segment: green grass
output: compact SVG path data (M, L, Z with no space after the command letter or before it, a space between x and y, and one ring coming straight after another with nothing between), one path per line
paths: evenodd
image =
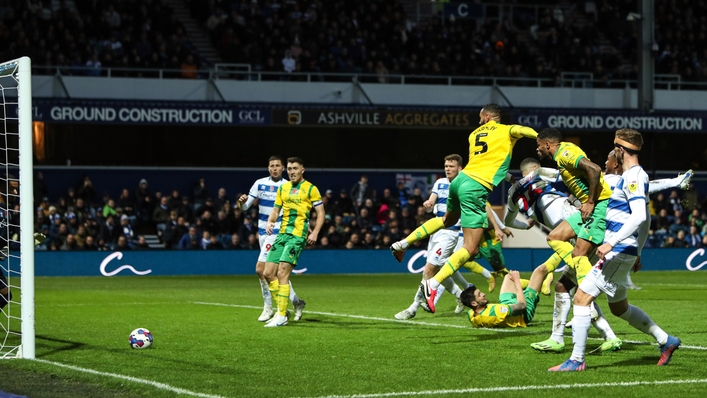
M526 329L508 331L474 330L465 316L452 313L456 302L449 296L443 297L436 314L419 313L412 323L394 322L393 315L408 306L419 281L419 275L386 275L294 276L295 291L308 302L303 320L282 328L266 329L257 320L262 303L256 277L161 277L37 278L36 284L37 361L17 360L0 361L0 390L32 397L174 397L177 392L138 382L56 365L60 364L158 383L208 396L237 397L301 397L431 391L479 388L646 382L651 384L594 388L573 386L570 391L539 389L484 391L497 396L546 396L571 393L579 396L640 397L663 393L683 397L703 395L707 372L703 291L707 288L707 272L643 272L633 278L644 290L629 292L631 302L643 308L668 332L679 336L687 347L680 349L668 367L656 367L659 354L651 339L609 314L604 298L599 300L619 338L647 344L626 343L621 351L588 358L588 370L573 374L549 374L546 369L567 359L571 347L570 331L566 335L566 354L538 354L528 344L550 337L552 299L542 296L534 323ZM127 336L136 327L148 327L155 336L154 346L145 350L130 350ZM674 380L702 379L700 383L656 385L652 382ZM588 349L600 345L593 330ZM485 282L466 273L468 279L485 288Z

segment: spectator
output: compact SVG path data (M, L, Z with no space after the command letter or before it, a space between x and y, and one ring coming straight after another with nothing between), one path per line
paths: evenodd
M286 50L285 53L284 57L282 60L283 70L288 73L290 73L294 71L296 66L296 62L294 58L293 59L292 54L290 50Z
M684 248L688 247L688 243L686 240L686 234L684 230L678 230L677 235L675 239L672 247L679 248Z
M350 196L357 208L362 206L366 199L371 198L372 194L371 189L368 184L368 176L364 174L365 175L361 175L360 179L351 189Z
M148 244L144 235L139 235L135 244L134 245L134 249L136 250L140 250L144 251L145 250L149 250L150 248L149 244Z
M61 251L72 251L77 249L77 247L76 243L74 239L74 235L70 233L66 235L66 238L60 248Z
M106 245L111 245L116 243L120 235L121 237L121 230L116 224L113 216L109 215L106 219L101 228L100 237Z
M196 79L198 76L198 67L194 60L194 57L190 54L186 56L184 61L181 65L181 74L182 78L189 79Z
M118 200L118 206L123 209L123 213L134 219L136 214L136 210L134 201L130 198L130 194L128 188L123 188L120 196Z
M122 234L127 240L130 244L135 238L134 232L128 216L124 214L120 217L120 218Z
M197 211L204 203L209 196L209 192L207 187L205 183L205 179L200 177L193 189L194 203L194 207Z
M160 204L154 210L152 216L152 222L156 225L159 236L163 233L166 228L166 224L170 218L170 210L168 204L168 198L163 196L160 200Z
M244 248L241 244L240 235L237 233L232 233L230 241L226 248L226 249L231 250L240 250Z
M205 246L205 250L222 250L224 249L224 245L219 240L217 236L215 235L211 235L209 241Z
M90 205L94 203L96 193L91 181L89 177L85 176L82 181L82 183L76 194L78 198L82 198L86 204Z
M125 236L119 236L117 240L117 242L113 250L115 251L119 251L121 252L131 250L131 248Z
M696 248L701 247L702 236L701 235L698 227L694 225L693 224L690 228L689 234L686 238L687 246L692 248Z
M188 233L182 236L179 242L179 248L183 250L194 250L200 248L199 243L201 239L198 235L196 228L192 226L189 228Z
M345 189L341 189L339 197L335 200L335 206L334 214L343 216L347 217L355 215L355 211L354 208L353 203L349 197L347 192Z

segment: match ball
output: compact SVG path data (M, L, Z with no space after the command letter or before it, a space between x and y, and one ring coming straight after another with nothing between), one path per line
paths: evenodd
M136 349L143 349L147 348L151 346L153 342L153 336L151 332L145 328L138 328L130 333L129 340L131 348Z

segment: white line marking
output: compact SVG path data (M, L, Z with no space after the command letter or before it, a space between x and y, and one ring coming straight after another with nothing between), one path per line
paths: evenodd
M148 380L140 379L130 376L104 372L94 370L60 363L41 359L34 359L33 361L52 365L90 374L115 378L130 381L136 383L149 385L156 388L173 392L177 394L186 395L204 398L225 398L222 396L195 392L176 387L166 384Z
M426 326L441 327L446 327L473 330L481 330L504 333L510 333L522 331L523 329L478 328L469 327L469 326L428 322L405 320L399 320L392 318L371 317L367 316L310 311L308 310L303 312L309 314L360 319L409 324ZM209 302L191 302L194 304L227 307L254 309L261 310L262 306L241 305ZM691 349L707 351L707 347L687 345L682 344L679 348L686 349ZM639 345L656 345L658 344L642 341L623 340L622 342ZM594 340L603 341L603 339L590 337L589 340Z
M396 392L365 394L320 396L316 398L375 398L384 397L407 396L437 395L452 394L488 393L512 391L569 389L584 388L617 387L623 387L661 385L690 384L696 384L707 383L707 379L689 379L687 380L644 381L625 382L603 383L585 383L550 385L536 385L518 386L460 389Z

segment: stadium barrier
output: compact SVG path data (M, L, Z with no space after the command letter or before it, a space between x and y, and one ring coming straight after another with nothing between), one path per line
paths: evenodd
M36 276L131 276L146 275L165 276L188 275L253 275L258 251L248 250L224 251L149 251L101 252L35 252ZM409 273L419 273L425 265L425 250L407 252L403 263L396 263L388 250L305 250L300 259L300 266L294 271L305 274ZM644 249L642 259L644 271L688 270L692 271L707 270L707 254L704 248L696 249ZM504 255L508 268L528 272L551 256L550 249L505 249ZM482 264L489 269L488 263L482 260Z

